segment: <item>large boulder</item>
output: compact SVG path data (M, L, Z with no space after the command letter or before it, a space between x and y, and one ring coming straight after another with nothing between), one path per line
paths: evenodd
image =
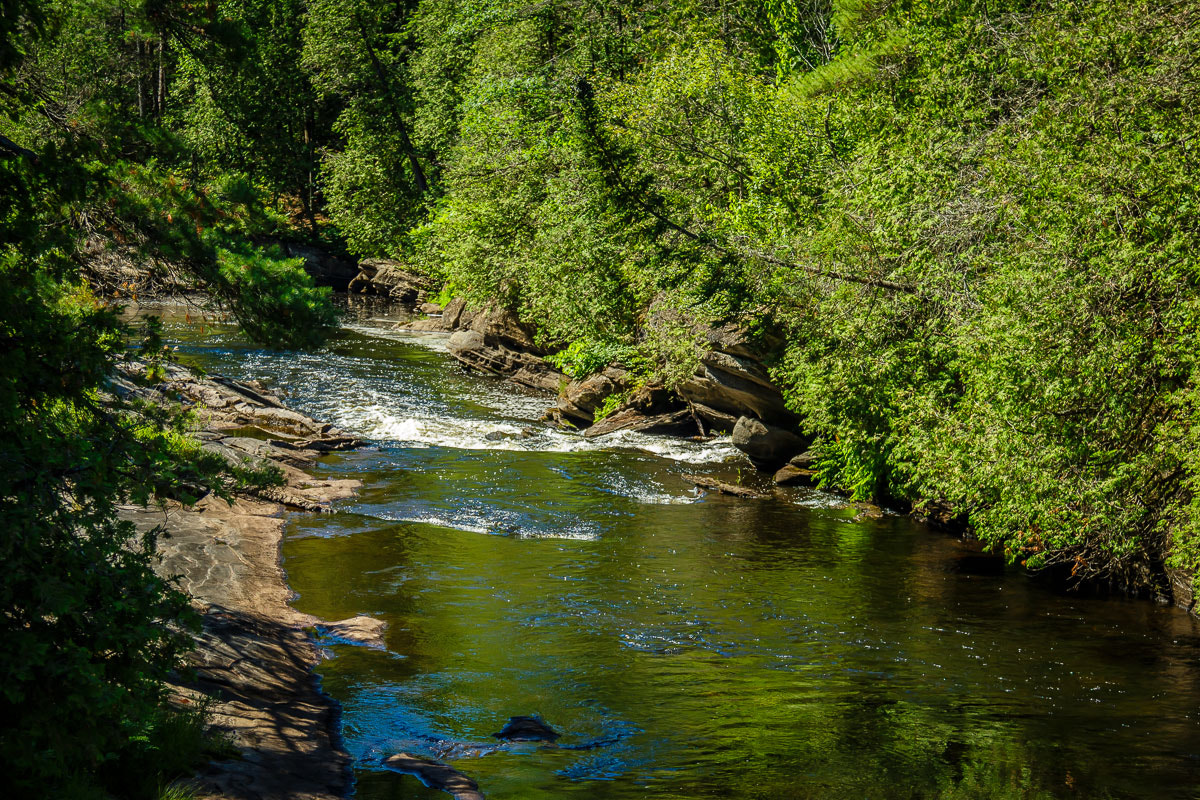
M732 444L746 454L757 468L762 470L773 471L781 467L793 457L807 449L809 442L794 432L766 423L761 420L749 417L741 417L737 421L732 434Z
M499 305L491 305L474 315L469 322L469 329L483 335L488 343L522 351L543 355L546 351L535 343L532 327L522 323L515 313Z

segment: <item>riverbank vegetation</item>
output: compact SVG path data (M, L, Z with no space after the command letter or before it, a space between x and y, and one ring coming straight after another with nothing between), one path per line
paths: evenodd
M100 400L106 375L122 352L119 323L91 294L103 258L133 259L144 269L200 282L261 339L286 345L317 342L333 322L329 306L278 243L305 238L362 257L396 257L474 302L498 300L519 312L568 365L603 364L613 355L670 383L688 376L706 327L732 321L781 344L768 354L775 378L816 443L823 484L862 497L941 506L966 517L983 541L1032 567L1057 564L1079 579L1106 579L1133 590L1160 585L1167 568L1193 577L1200 568L1197 282L1200 4L1191 0L937 0L930 2L827 0L613 2L239 0L196 4L161 0L0 0L0 281L5 361L0 367L6 577L6 635L29 662L6 662L6 701L29 726L3 741L41 779L100 762L174 652L175 639L147 621L177 618L181 601L148 578L149 550L130 550L113 505L171 477L170 450L153 448ZM64 682L34 691L49 669Z

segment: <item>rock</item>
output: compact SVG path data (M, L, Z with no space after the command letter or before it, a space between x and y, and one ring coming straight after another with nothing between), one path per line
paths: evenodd
M685 480L701 488L729 495L750 499L762 499L769 496L755 490L721 481L711 477L687 474L680 476Z
M1200 615L1200 609L1197 605L1196 594L1193 579L1186 571L1179 568L1167 567L1166 573L1171 593L1171 599L1176 606L1194 614Z
M684 410L649 416L634 408L627 407L614 412L584 431L584 436L589 438L613 433L624 430L656 434L683 435L696 430L696 422L688 410Z
M165 364L166 381L147 385L144 364L123 363L111 389L152 403L179 402L191 407L202 429L195 433L203 448L228 459L278 467L287 483L252 495L240 494L231 503L210 494L187 506L170 500L162 506L121 506L118 515L141 532L159 530L157 571L187 593L202 616L202 630L187 663L195 671L171 684L179 703L211 702L212 725L239 750L239 757L209 764L192 781L199 797L289 797L328 800L344 797L351 788L348 757L335 737L339 717L334 703L320 691L311 672L320 655L304 629L317 625L345 639L382 647L382 622L364 616L327 624L295 610L279 562L279 546L285 524L284 503L293 507L322 509L334 499L351 496L360 485L359 481L315 478L306 472L323 447L341 448L356 442L328 425L286 408L278 398L258 382L240 382L217 376L201 377L176 364ZM280 432L274 426L303 432L303 438Z
M348 642L359 644L374 648L381 649L385 646L383 634L387 626L386 622L369 616L361 615L336 622L321 623L316 626L318 631L324 635Z
M399 772L416 776L427 786L447 793L457 800L484 800L484 795L478 790L478 786L473 780L444 763L403 753L399 753L383 760L383 764L386 768Z
M442 314L442 307L436 303L426 302L418 306L417 309L420 313L428 315Z
M880 519L884 517L884 511L878 506L868 502L855 502L851 505L859 512L852 521L859 522L868 519Z
M430 280L424 276L405 270L400 262L383 259L365 259L359 262L359 272L349 284L347 290L352 292L371 293L386 296L397 302L409 305L416 305L421 300L425 291L430 288Z
M560 395L557 407L561 414L574 420L589 424L593 423L595 413L603 404L607 397L625 391L628 387L628 371L615 366L610 366L601 371L582 380L572 380Z
M817 476L814 471L800 468L788 463L775 472L773 479L776 484L782 486L802 485L807 486L814 486L817 482Z
M469 325L473 315L466 311L466 302L461 298L453 298L442 311L442 322L446 326L445 330L452 330L456 329L462 325Z
M496 738L508 741L544 741L555 742L561 735L548 726L543 720L536 716L515 716L510 718L500 731L492 735Z
M807 448L808 442L793 432L767 424L760 420L742 416L737 422L734 428L732 439L733 445L746 454L757 468L764 470L774 470L787 463L788 459Z
M522 324L515 313L498 305L492 305L472 316L468 328L483 335L486 342L492 346L501 346L511 349L542 355L547 352L535 344L532 327ZM459 326L462 327L468 323L463 323L460 316Z
M749 342L744 331L734 326L724 326L706 332L710 350L702 357L700 366L694 375L678 387L679 395L694 405L698 416L713 430L731 430L730 418L749 416L780 425L793 425L797 417L787 409L781 391L771 383L770 374Z
M541 357L525 348L526 343L532 347L532 339L509 312L497 313L475 315L470 329L454 331L448 342L448 350L452 356L469 368L503 377L524 386L544 391L558 393L559 388L568 382L567 377L555 369Z
M604 435L621 430L631 430L649 433L690 435L696 433L698 428L695 418L688 408L682 407L677 397L663 386L656 384L647 384L638 388L621 407L583 432L588 437Z
M807 450L789 459L788 464L799 469L806 470L810 470L814 468L817 460L816 454L811 450Z
M731 434L736 424L737 416L720 411L700 403L692 402L691 406L696 416L702 421L707 433L711 435L722 434Z

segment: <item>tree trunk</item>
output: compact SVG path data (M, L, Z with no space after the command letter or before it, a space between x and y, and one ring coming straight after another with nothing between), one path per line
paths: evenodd
M419 193L423 195L427 193L428 186L425 174L418 160L407 131L407 127L402 116L401 109L386 71L378 58L363 20L359 17L357 21L362 40L377 78L393 112L401 145L409 161Z
M158 50L157 91L156 101L157 113L160 118L165 110L166 94L165 57L166 37L165 32L160 34Z
M144 118L145 114L144 76L145 70L144 43L139 37L136 41L136 81L137 103L139 118Z

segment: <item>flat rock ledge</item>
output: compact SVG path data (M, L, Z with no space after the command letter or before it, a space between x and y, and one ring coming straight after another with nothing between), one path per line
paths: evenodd
M355 439L286 407L260 384L235 382L218 376L200 378L172 364L166 381L148 390L118 374L111 390L181 403L195 411L201 427L197 434L205 447L233 459L276 464L284 473L287 484L258 497L239 496L232 505L210 494L189 508L173 502L163 507L123 507L120 515L144 531L161 525L159 574L176 577L202 615L203 629L189 660L196 679L174 685L178 703L212 702L213 725L237 747L240 757L210 763L191 784L203 800L328 800L345 797L351 789L350 758L340 745L338 705L320 691L313 669L321 654L310 633L313 629L333 638L382 648L383 622L365 616L329 623L298 612L289 605L292 595L280 565L280 545L288 509L324 510L336 499L352 496L360 485L356 480L316 480L304 469L324 452L357 446Z

